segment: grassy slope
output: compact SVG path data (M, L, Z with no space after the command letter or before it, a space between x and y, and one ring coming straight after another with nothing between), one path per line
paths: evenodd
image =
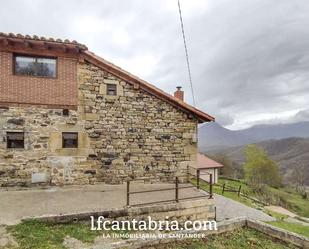
M276 195L287 203L287 205L288 206L284 207L300 216L309 217L309 200L303 199L299 194L295 193L295 191L291 189L277 189L271 188L272 193L275 195Z
M255 193L245 184L238 182L230 180L223 179L219 179L219 184L223 184L225 182L227 186L234 187L232 188L238 189L239 185L242 184L242 189L241 191L245 193L258 199L262 199L263 201L268 202L274 205L279 205L299 215L300 216L309 217L309 200L304 199L297 193L292 189L282 188L276 189L271 187L267 187L268 197L262 196ZM223 194L225 196L241 202L250 206L256 206L257 204L250 200L245 198L239 198L236 193L227 192ZM222 192L222 187L217 186L213 189L216 193L221 194Z
M279 221L269 222L268 223L272 225L289 231L305 236L309 238L309 226L304 226L300 224L286 222L281 220L277 220Z
M175 243L171 243L164 245L160 245L153 248L160 249L228 249L237 249L241 248L252 249L265 249L263 248L272 249L297 249L294 246L286 244L281 243L277 241L274 241L263 234L251 229L242 229L226 233L219 235L215 235L205 239L193 240L188 240Z
M284 196L289 203L289 206L292 206L294 208L290 208L290 210L300 215L309 216L309 201L303 199L298 195L291 190L287 193L285 189L279 189L269 188L271 192L280 196ZM309 238L309 227L298 224L287 222L283 220L286 216L273 212L268 211L264 211L278 220L274 222L269 222L269 224L279 227L284 229L298 234L303 235ZM237 193L233 192L224 192L223 196L227 197L253 208L262 209L262 205L251 200L243 197L238 197ZM223 179L219 179L219 184L223 184L225 182L227 187L231 187L238 190L240 183L242 186L242 192L251 193L254 197L258 198L260 196L254 196L251 189L247 185L240 182L229 180ZM222 195L222 187L217 185L213 189L215 193ZM202 188L208 191L209 187L206 183L201 183Z

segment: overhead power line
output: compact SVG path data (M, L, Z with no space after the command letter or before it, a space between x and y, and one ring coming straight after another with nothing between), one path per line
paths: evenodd
M178 0L178 7L180 20L182 32L183 39L185 52L186 59L188 72L189 79L191 90L192 97L194 108L196 105L194 91L192 79L190 66L189 59L188 51L187 47L186 38L185 34L183 21L181 8L180 4L180 0Z

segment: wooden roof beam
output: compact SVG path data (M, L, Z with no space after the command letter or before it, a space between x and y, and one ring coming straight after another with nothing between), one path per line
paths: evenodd
M32 48L32 44L28 41L24 41L24 45L26 49L27 48L31 49Z
M6 38L4 39L3 40L3 45L8 46L14 45L14 42L11 40Z
M45 49L50 50L51 48L50 44L49 44L46 42L44 42L44 47Z

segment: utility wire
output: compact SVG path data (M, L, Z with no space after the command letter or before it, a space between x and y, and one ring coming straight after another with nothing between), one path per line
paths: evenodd
M186 40L184 28L182 15L180 3L180 0L178 0L178 7L180 20L182 32L183 39L185 52L186 59L188 72L189 78L191 89L192 96L194 108L196 105L194 91L193 86L191 72L190 68L189 57L188 53Z

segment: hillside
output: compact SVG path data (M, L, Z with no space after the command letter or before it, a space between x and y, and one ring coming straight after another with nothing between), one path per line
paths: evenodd
M210 122L212 123L207 123L200 127L198 131L199 145L199 150L203 152L204 151L206 151L210 149L218 149L227 148L233 146L241 145L249 143L251 143L254 139L245 135L240 131L235 131L227 129L221 126L218 123L214 122Z
M279 139L293 137L309 137L309 122L297 122L299 123L285 124L263 125L257 125L250 128L245 129L241 130L230 130L225 128L221 126L217 123L207 123L199 127L199 133L198 131L199 141L199 148L202 152L216 149L220 149L252 143L273 139Z
M309 185L309 138L285 138L285 139L262 141L255 144L265 149L269 156L279 164L280 170L284 176L285 180L287 180L294 168L305 166L306 167L304 173L306 175L307 179L306 183ZM209 151L208 154L214 155L219 153L223 153L229 157L233 161L239 164L244 163L245 159L244 154L244 150L245 146L238 146L234 147L220 150Z

